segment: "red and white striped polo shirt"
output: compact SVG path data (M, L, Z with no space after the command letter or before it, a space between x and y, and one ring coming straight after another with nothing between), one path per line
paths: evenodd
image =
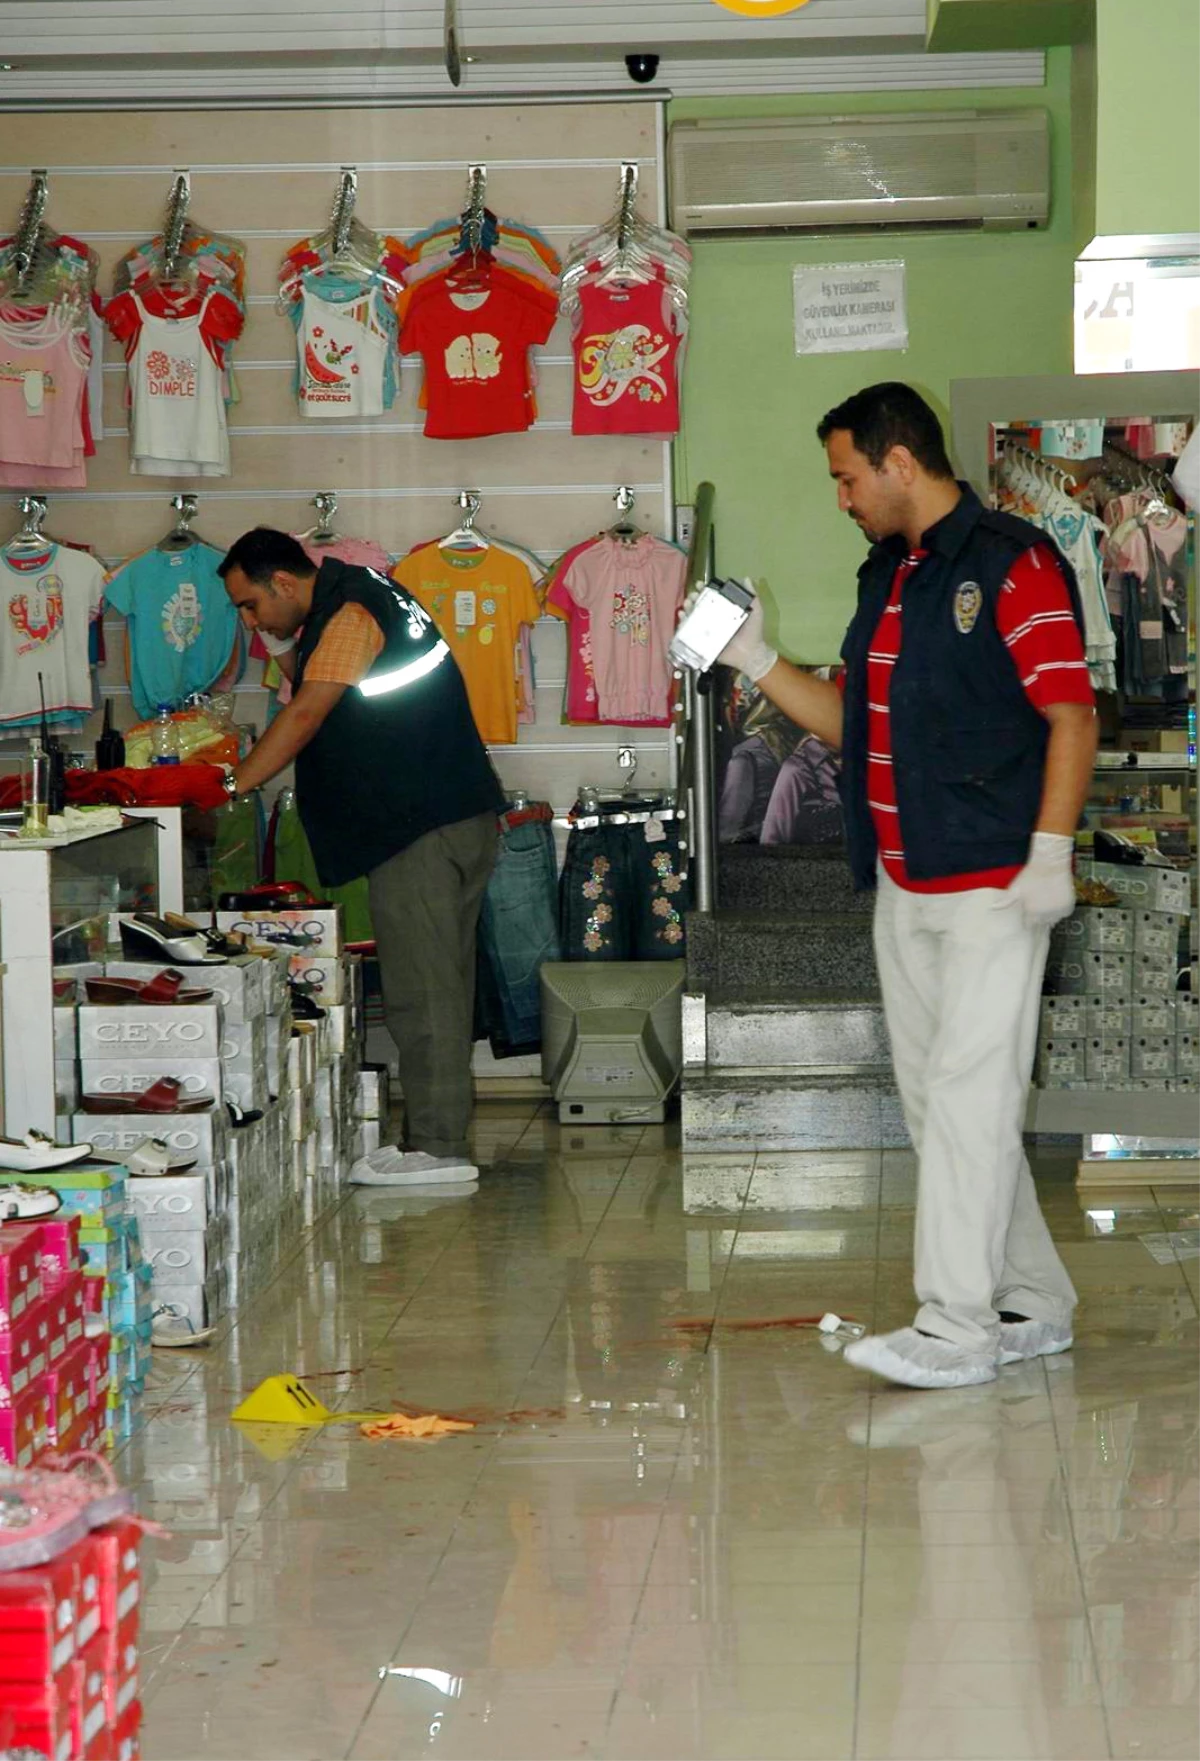
M1021 554L1014 564L997 599L996 622L1030 703L1042 714L1052 704L1064 702L1095 704L1083 644L1071 607L1068 587L1052 547L1040 544ZM890 711L891 675L901 648L903 587L927 552L918 549L898 564L888 604L873 637L867 658L868 734L867 792L884 870L892 881L904 889L925 894L948 893L983 887L1006 888L1020 871L1017 866L986 869L930 880L914 880L907 874L893 774Z

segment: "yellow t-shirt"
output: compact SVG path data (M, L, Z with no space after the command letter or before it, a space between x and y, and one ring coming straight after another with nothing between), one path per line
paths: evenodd
M516 655L520 626L535 622L542 613L529 567L516 555L492 544L487 551L443 552L435 541L412 552L392 569L392 578L409 591L431 615L458 664L465 683L472 713L482 739L495 745L516 742L519 701Z

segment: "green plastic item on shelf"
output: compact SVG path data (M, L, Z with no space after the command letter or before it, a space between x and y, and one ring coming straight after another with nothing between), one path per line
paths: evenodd
M371 941L374 937L369 905L366 877L361 877L343 886L325 887L320 882L309 845L296 806L293 802L280 806L276 827L274 868L277 878L297 881L308 886L314 895L342 905L345 939L350 942Z

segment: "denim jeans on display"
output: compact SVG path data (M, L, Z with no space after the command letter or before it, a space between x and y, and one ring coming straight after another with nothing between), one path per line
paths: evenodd
M481 1022L498 1055L537 1050L540 1044L540 969L543 963L561 958L557 914L557 866L548 810L546 819L520 817L513 826L502 816L497 858L482 905L479 927Z
M679 959L684 953L684 916L690 902L686 849L673 822L662 827L667 836L647 839L645 825L607 826L571 831L561 882L561 926L564 957L569 960L600 961Z

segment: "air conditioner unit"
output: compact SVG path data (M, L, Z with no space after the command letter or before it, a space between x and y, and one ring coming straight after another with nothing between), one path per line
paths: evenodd
M842 117L680 121L671 128L669 152L672 226L692 236L791 231L882 230L937 227L1015 229L1045 226L1049 213L1050 165L1048 112L1033 108L1016 111L974 111Z

